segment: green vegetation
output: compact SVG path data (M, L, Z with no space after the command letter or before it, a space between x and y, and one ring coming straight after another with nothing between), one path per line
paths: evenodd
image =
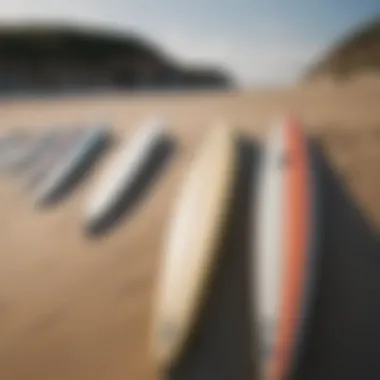
M307 74L308 79L326 75L330 75L337 79L344 79L356 74L364 72L380 72L380 16L372 20L344 39L330 50L326 57L309 70Z

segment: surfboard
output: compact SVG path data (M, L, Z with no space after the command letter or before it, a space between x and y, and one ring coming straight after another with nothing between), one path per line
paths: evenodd
M36 202L40 205L50 202L67 184L75 173L88 159L90 157L104 145L109 136L109 130L105 127L102 126L89 129L76 142L64 158L38 187L36 191Z
M158 145L164 137L164 123L158 119L149 121L140 127L130 141L127 137L111 160L109 165L101 176L86 206L85 215L85 222L87 226L96 226L114 210L139 176L140 173L154 153Z
M23 132L19 130L17 130L5 138L2 145L3 145L1 153L0 167L3 172L8 172L12 167L16 163L20 160L30 147L31 140L30 136Z
M193 160L187 173L172 216L164 251L158 291L157 304L153 333L153 354L158 366L164 368L170 366L183 351L199 314L206 289L217 257L220 240L222 235L235 175L236 156L234 135L224 124L212 130L203 143Z
M54 129L44 133L42 136L37 136L33 137L28 145L19 157L12 164L10 170L13 174L19 174L24 172L33 167L37 163L39 158L48 150L49 146L53 145L55 140L58 138L58 131Z
M23 178L23 182L28 189L32 189L40 183L44 178L48 176L65 156L79 139L84 132L81 128L74 128L72 129L62 131L57 139L50 144L43 156L41 156L37 163L27 172Z
M9 155L12 148L13 148L14 142L14 136L8 132L9 133L5 134L1 137L0 144L0 166L2 170L5 165L7 160L7 156Z
M310 310L316 250L315 191L315 179L307 139L296 119L288 117L277 123L271 130L263 153L257 182L258 186L258 198L255 207L256 225L253 270L255 280L254 287L256 301L255 305L259 351L259 370L261 379L282 380L288 378L294 369L297 362L304 335L304 326Z

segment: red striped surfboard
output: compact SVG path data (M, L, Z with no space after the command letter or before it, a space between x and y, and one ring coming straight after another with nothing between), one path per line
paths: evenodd
M258 302L256 306L260 352L260 372L263 379L286 380L294 369L304 337L304 323L309 314L311 291L313 284L316 248L315 243L315 182L307 140L297 120L292 117L287 117L275 125L270 134L263 156L259 181L257 235L255 270L257 298Z

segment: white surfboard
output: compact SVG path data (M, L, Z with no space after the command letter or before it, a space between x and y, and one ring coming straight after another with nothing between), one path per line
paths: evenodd
M110 163L100 178L88 202L85 212L85 221L86 225L96 225L119 203L121 199L129 190L140 173L141 170L151 157L155 149L164 137L164 122L158 119L149 121L140 127L130 141L126 140L110 161Z
M235 176L235 164L236 160L235 141L232 133L226 126L221 126L214 129L206 139L192 162L180 192L174 213L171 218L169 231L163 256L154 326L153 341L153 353L158 366L164 368L171 365L182 352L196 321L200 311L205 291L209 282L218 251L218 245L223 234L223 229Z
M10 170L15 174L20 174L25 172L31 169L37 163L39 159L44 153L48 151L49 147L50 146L54 145L54 141L58 139L58 130L53 129L40 136L36 136L32 138L30 142L26 148L18 158L11 166Z
M259 199L256 204L257 212L255 222L257 225L257 233L254 235L257 242L257 256L254 271L254 276L257 276L257 300L258 302L257 307L259 323L260 345L260 350L264 350L263 355L267 355L267 351L270 350L274 343L275 329L279 305L278 289L280 281L282 260L281 251L283 243L283 237L281 233L282 227L282 217L284 202L282 195L283 191L283 179L281 161L282 163L284 153L283 148L283 131L281 126L276 126L271 132L262 159L259 177L257 181Z
M13 166L16 163L23 157L30 147L31 140L30 136L20 131L16 131L5 138L3 142L3 146L0 158L0 167L2 171L8 172Z
M314 270L315 240L314 185L313 172L310 162L310 155L306 138L295 120L286 117L272 128L262 157L259 175L257 180L258 196L254 211L256 227L254 250L253 270L255 299L254 311L258 338L260 379L281 380L287 378L294 368L302 339L305 320L308 316L311 292L310 288Z
M91 128L77 140L72 149L66 154L64 158L54 169L41 184L37 189L36 194L36 198L37 204L42 204L49 200L56 192L58 192L63 185L77 168L81 165L88 155L108 138L109 132L109 128L102 126Z
M83 135L84 131L78 127L74 129L62 130L58 139L54 143L50 145L47 151L29 171L25 175L23 178L23 182L28 189L32 189L43 181L44 178L48 176L53 171L60 161L65 159L65 157L79 139Z

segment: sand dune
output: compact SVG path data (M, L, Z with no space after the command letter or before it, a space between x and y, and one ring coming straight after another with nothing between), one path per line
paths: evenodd
M88 98L66 98L50 100L4 100L0 102L1 127L4 132L17 127L25 127L36 133L53 125L69 125L106 120L114 125L115 135L131 133L146 116L157 113L167 118L172 135L177 139L178 146L172 161L146 198L129 217L103 238L95 240L87 239L82 228L84 200L107 158L103 159L83 185L61 204L54 208L41 211L35 209L32 197L14 180L3 178L0 185L1 252L0 257L0 379L111 379L155 379L156 375L148 350L149 325L157 266L161 255L161 243L177 187L191 154L210 124L219 120L228 120L242 133L250 137L260 139L268 124L276 117L289 109L299 114L311 135L320 142L328 158L374 230L380 231L380 86L346 86L309 86L268 92L133 95L113 94Z

